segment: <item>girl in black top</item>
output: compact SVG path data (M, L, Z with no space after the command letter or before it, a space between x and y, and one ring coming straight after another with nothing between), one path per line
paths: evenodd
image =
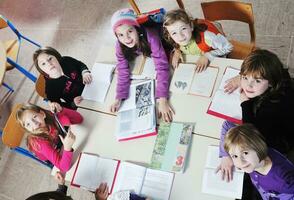
M65 56L61 56L58 51L51 47L46 47L37 50L33 56L34 63L37 69L45 78L46 83L45 90L46 96L49 101L49 105L52 111L57 111L61 110L61 106L76 109L76 105L82 100L81 96L80 96L84 88L84 84L88 84L92 81L92 77L89 70L85 64L71 57Z

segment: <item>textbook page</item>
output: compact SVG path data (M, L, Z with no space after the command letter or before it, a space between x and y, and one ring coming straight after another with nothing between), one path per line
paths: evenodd
M113 184L113 182L115 175L116 169L118 165L119 161L111 159L103 158L102 158L97 155L89 154L85 153L81 153L80 159L75 173L72 182L73 185L77 185L81 187L85 188L91 191L95 191L99 186L101 182L106 182L110 189Z
M215 83L218 73L218 68L214 67L207 67L207 69L199 73L197 73L195 72L190 88L189 93L192 94L208 97L210 97L212 94Z
M100 63L95 63L91 70L92 77L92 81L90 84L86 84L84 89L82 93L82 97L85 99L95 101L102 103L104 103L105 98L109 88L111 82L112 76L113 71L115 67L116 66L112 64Z
M221 161L219 157L219 147L217 146L208 146L208 148L206 164L203 175L202 184L202 192L220 196L229 197L234 198L241 199L242 194L243 182L244 172L235 169L233 173L233 179L231 182L227 182L224 180L222 180L220 172L216 174L215 172Z
M236 123L241 123L242 115L242 110L240 104L241 104L240 97L240 92L238 87L233 93L229 94L224 92L225 81L236 76L239 74L239 70L229 67L227 67L224 75L223 76L221 83L213 98L210 106L207 113L210 114L214 115L218 117L223 118Z
M146 168L132 163L126 162L121 162L117 175L114 186L113 191L113 193L120 191L127 190L131 190L135 192L136 194L140 194L144 178L146 172Z
M187 94L189 91L190 85L193 78L193 76L195 72L195 64L186 64L180 63L182 64L179 64L178 68L175 69L170 86L170 91L174 92L172 93Z
M141 195L147 196L151 198L151 199L160 200L168 200L171 192L174 177L174 173L163 171L151 169L148 168L146 172L144 181L141 192Z

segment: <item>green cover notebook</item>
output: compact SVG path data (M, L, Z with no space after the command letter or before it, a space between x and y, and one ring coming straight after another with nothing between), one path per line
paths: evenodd
M166 171L179 172L183 173L184 169L184 166L192 135L192 132L194 127L194 123L175 122L169 123L161 122L159 128L157 138L154 147L151 160L150 168L163 170Z

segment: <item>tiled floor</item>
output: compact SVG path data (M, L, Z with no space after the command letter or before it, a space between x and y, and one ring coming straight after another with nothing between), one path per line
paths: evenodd
M44 46L52 46L59 50L63 55L70 55L83 61L89 66L93 65L99 53L104 50L100 48L101 44L108 45L114 45L114 38L110 26L110 18L113 12L120 8L129 7L127 0L0 0L0 13L10 19L22 33L38 42ZM278 54L287 67L289 67L292 77L294 77L294 52L293 48L294 30L294 1L290 0L251 0L246 2L252 3L255 17L255 26L258 46L264 48L271 50ZM50 175L50 171L46 168L35 162L22 156L14 154L0 142L0 200L18 200L23 199L31 194L55 189L56 183ZM41 99L38 98L34 92L34 84L29 80L25 78L16 70L8 71L5 77L5 81L17 90L12 97L0 110L0 128L3 128L12 107L15 103L20 103L29 101L35 103L46 106ZM137 0L139 7L144 11L152 10L159 7L165 7L167 10L178 7L175 0ZM233 23L225 22L224 29L228 36L246 40L248 37L248 29L245 25L237 26ZM37 73L32 67L32 53L34 49L25 42L23 50L20 55L20 63L37 75ZM183 0L188 11L195 17L203 18L199 0ZM94 199L93 195L81 190L70 188L69 193L75 199ZM9 31L1 31L0 36L1 40L9 38ZM0 89L0 95L3 95L3 86Z

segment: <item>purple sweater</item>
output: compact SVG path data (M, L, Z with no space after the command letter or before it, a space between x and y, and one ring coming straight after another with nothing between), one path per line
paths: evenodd
M258 190L264 200L275 200L273 199L282 200L294 200L294 165L281 154L277 151L273 149L269 149L268 155L272 161L272 166L270 170L267 175L262 175L255 171L249 174L253 183Z
M168 60L158 34L156 30L146 28L147 38L149 44L151 49L151 56L153 60L155 65L156 75L156 98L164 97L168 98L169 82L169 67ZM116 99L127 99L129 95L130 81L130 72L129 65L127 60L124 56L121 49L119 42L117 40L116 47L116 55L118 64L117 65L118 77L116 93ZM143 52L139 51L137 52L141 54Z

